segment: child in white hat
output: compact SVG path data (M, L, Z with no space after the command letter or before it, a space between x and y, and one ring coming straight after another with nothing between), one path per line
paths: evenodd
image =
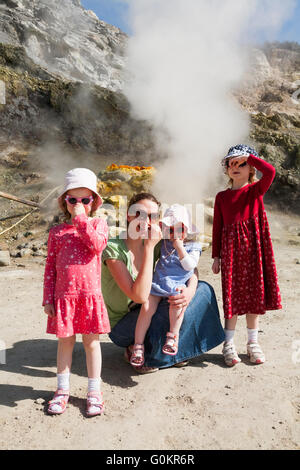
M187 243L187 237L195 234L191 221L190 214L184 206L177 204L173 204L165 213L161 223L163 239L160 258L156 266L153 279L151 292L147 302L142 305L136 326L135 335L135 342L130 360L130 363L134 366L142 366L144 362L144 341L146 333L150 325L152 317L156 311L161 298L177 295L193 274L194 270L197 266L201 252L201 244L191 241ZM170 306L169 310L170 330L166 336L166 341L162 349L163 353L174 356L178 351L178 341L180 328L184 317L184 312L182 308L178 309Z
M57 389L53 398L49 403L48 414L61 414L65 411L69 396L69 381L72 359L73 348L76 340L76 334L82 334L83 343L85 350L88 375L87 416L100 415L103 411L103 400L100 388L101 366L101 352L98 334L110 332L110 324L101 291L101 254L107 243L108 237L108 228L105 220L90 217L95 210L102 204L102 200L97 191L97 177L93 172L85 168L76 168L66 174L64 187L58 199L58 204L65 214L67 219L65 223L52 227L49 233L48 246L48 254L45 267L43 304L45 312L48 316L47 333L54 334L58 337L57 368Z

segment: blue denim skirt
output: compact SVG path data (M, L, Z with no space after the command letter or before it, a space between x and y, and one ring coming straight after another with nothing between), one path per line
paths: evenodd
M177 356L172 356L162 353L162 348L165 342L166 334L169 330L169 305L166 299L162 299L155 314L153 315L151 323L145 338L145 365L151 367L166 368L178 363L198 356L214 348L222 343L225 338L224 331L220 321L219 311L214 290L209 284L203 281L199 281L196 293L185 312L184 317L179 336L179 346ZM109 336L112 341L117 345L124 348L130 345L134 344L135 328L140 309L140 306L137 307L129 312L113 327Z

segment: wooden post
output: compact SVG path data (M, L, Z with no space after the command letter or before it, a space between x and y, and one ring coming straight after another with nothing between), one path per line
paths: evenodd
M16 196L5 193L0 191L0 197L3 197L7 199L13 200L20 203L34 207L40 208L43 207L39 204L32 201L31 201L16 197Z

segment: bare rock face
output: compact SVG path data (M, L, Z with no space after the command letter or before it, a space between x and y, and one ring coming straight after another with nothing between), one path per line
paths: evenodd
M57 167L57 174L62 174L72 166L85 164L98 173L112 162L136 165L156 164L150 125L146 122L137 121L131 118L129 104L122 92L127 36L118 29L98 19L95 14L84 9L79 0L0 0L0 84L5 84L6 104L0 104L0 185L3 189L29 198L44 189L49 161L52 171ZM267 194L283 206L299 210L300 204L300 91L300 46L296 44L283 44L277 43L253 50L250 69L240 89L235 91L234 96L250 114L252 125L249 139L261 154L277 168L276 180ZM4 217L11 214L10 202L4 204ZM58 182L54 179L45 188L52 188ZM9 223L4 220L3 229Z
M52 189L61 184L64 173L72 167L85 165L97 173L112 161L144 165L153 148L149 124L136 121L130 117L128 101L120 91L122 83L121 76L124 58L123 54L127 36L118 29L99 20L96 15L83 9L78 0L0 0L0 83L5 93L5 103L0 99L0 187L7 192L33 200L42 201ZM0 197L0 232L10 226L24 215L24 207ZM3 235L9 237L18 236L20 226L25 233L33 225L47 223L48 214L33 213L19 226ZM54 193L45 203L53 217L57 206ZM41 225L44 232L45 226Z
M121 72L124 64L124 46L127 36L117 28L99 20L95 14L85 10L77 0L2 0L0 7L0 42L17 46L23 46L28 56L37 65L62 78L96 84L114 91L120 90L122 86Z
M250 71L240 89L236 92L236 96L240 103L250 114L252 126L250 137L260 154L268 161L274 165L277 171L276 178L269 191L267 197L272 197L279 205L299 211L300 193L300 45L296 43L266 44L261 50L253 49Z

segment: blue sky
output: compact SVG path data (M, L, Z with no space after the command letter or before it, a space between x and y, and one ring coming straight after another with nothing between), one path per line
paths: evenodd
M128 7L127 2L120 0L80 0L83 7L89 10L93 10L97 14L98 18L108 23L118 27L126 33L130 32L128 25L127 19L127 15Z
M128 8L127 3L123 0L81 0L81 4L87 9L93 10L101 20L114 25L118 27L126 33L130 34L130 29L127 20L127 14ZM281 30L271 40L288 41L296 41L300 43L300 0L297 0L297 6L291 19L285 23Z

